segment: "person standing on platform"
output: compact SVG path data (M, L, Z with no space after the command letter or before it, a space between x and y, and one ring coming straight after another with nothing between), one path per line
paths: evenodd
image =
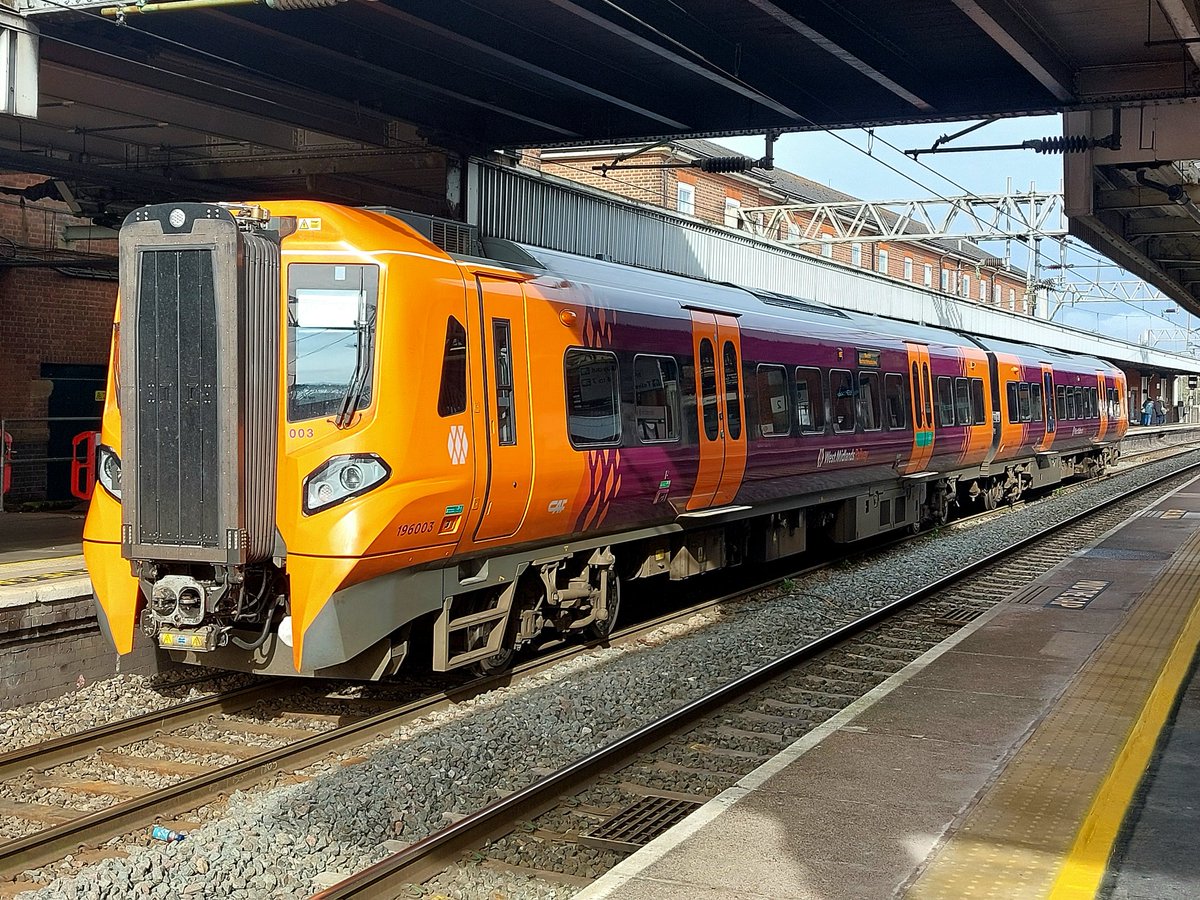
M1142 421L1141 423L1144 427L1150 425L1154 414L1154 402L1148 396L1142 406Z
M1165 423L1165 407L1161 398L1155 398L1154 405L1154 421L1156 425L1163 424Z

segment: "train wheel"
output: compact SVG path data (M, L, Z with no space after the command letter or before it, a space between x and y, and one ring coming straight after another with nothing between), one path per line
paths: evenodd
M998 481L992 483L989 487L982 492L982 496L984 508L989 511L994 510L1000 505L1004 497L1004 486Z
M619 613L621 592L621 580L614 570L609 576L607 610L607 618L603 621L596 621L584 628L584 636L589 640L606 641L614 629Z
M469 667L475 675L482 677L491 677L504 673L512 667L515 657L515 648L509 647L500 650L492 656L474 663Z

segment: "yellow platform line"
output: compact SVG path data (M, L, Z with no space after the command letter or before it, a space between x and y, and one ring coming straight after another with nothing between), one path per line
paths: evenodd
M1189 671L1200 642L1200 604L1195 604L1162 668L1143 709L1099 790L1048 896L1048 900L1090 900L1095 897L1107 870L1107 864L1121 827Z
M1200 638L1200 532L1194 532L1174 553L1152 585L1140 595L1118 629L1103 642L1033 731L1012 750L1013 754L904 896L912 900L936 900L1093 897L1104 875L1108 855Z
M72 555L57 556L34 559L5 563L0 563L0 572L21 568L30 568L43 565L63 566L69 563L76 563L82 566L84 562L83 554L70 554Z

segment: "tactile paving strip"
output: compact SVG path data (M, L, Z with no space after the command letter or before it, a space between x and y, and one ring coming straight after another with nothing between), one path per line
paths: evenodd
M1098 649L1052 711L1045 717L905 896L922 900L969 898L1041 898L1049 895L1101 790L1131 735L1197 604L1200 575L1200 536L1198 532L1182 545L1155 584L1138 601L1119 630ZM1115 831L1126 806L1121 804L1096 812L1113 820L1104 824ZM1194 648L1178 648L1189 657Z

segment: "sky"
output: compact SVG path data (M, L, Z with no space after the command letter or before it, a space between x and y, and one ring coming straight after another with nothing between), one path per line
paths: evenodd
M1023 149L922 155L917 163L903 154L903 150L930 147L938 137L958 131L973 123L898 126L875 129L873 136L865 130L784 134L775 144L775 165L864 200L893 200L1004 193L1008 190L1049 192L1062 191L1063 157ZM1189 341L1200 344L1200 322L1172 302L1088 302L1061 305L1054 313L1054 321L1135 343L1152 343L1161 349L1182 352ZM1058 115L997 120L946 145L1018 144L1027 139L1061 135L1062 129ZM1043 278L1065 275L1088 293L1087 280L1137 280L1106 261L1095 250L1071 240L1065 253L1069 271L1044 269ZM766 152L763 136L718 139L736 152L759 158ZM1057 265L1060 253L1057 240L1042 240L1041 254ZM1015 265L1027 266L1027 256L1019 241L1012 243L1012 259ZM1004 256L1004 241L982 244L997 256Z

